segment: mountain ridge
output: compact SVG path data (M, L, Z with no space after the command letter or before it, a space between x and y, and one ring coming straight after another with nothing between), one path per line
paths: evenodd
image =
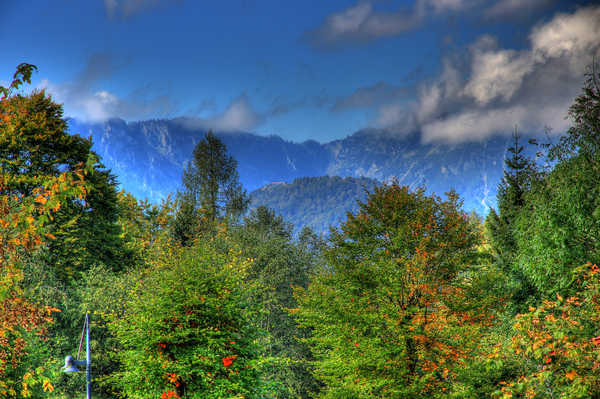
M400 136L378 129L362 129L347 137L325 143L309 140L299 143L288 141L276 135L264 136L246 132L214 132L226 145L230 153L237 161L241 184L250 192L273 182L291 182L295 179L305 177L331 176L368 178L387 183L393 179L412 188L425 187L428 193L442 194L454 188L463 199L466 212L473 210L482 215L495 205L496 189L503 172L504 159L509 141L508 137L497 137L481 142L447 143L421 143L418 132L405 136ZM102 158L105 165L117 175L123 188L138 197L156 202L179 189L183 169L191 157L194 146L202 139L207 130L189 128L176 119L160 119L130 122L114 119L101 123L88 123L73 119L69 119L70 132L92 137L93 148Z

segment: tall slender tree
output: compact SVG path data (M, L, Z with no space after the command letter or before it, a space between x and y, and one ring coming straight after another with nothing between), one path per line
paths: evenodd
M182 180L184 190L178 195L179 207L175 221L173 231L175 238L184 245L190 241L200 230L217 222L232 219L236 219L247 209L249 200L245 191L240 184L237 169L237 161L227 153L226 146L210 130L203 140L198 143L193 152L193 157L184 172Z
M491 246L496 258L496 262L507 276L510 287L506 287L511 293L512 301L515 306L514 312L523 311L527 303L535 292L532 283L515 263L518 250L515 234L516 226L519 216L526 204L526 197L532 186L537 172L534 162L523 154L524 147L520 144L520 137L516 125L512 137L512 144L508 149L509 155L505 160L505 168L503 177L498 187L497 199L498 203L498 213L493 208L486 219L486 226Z
M515 241L513 232L515 221L521 209L525 203L525 195L530 189L534 164L523 153L524 148L520 143L520 136L515 127L512 137L512 144L508 149L510 156L505 159L505 168L502 180L498 186L498 192L497 196L498 206L498 213L491 211L488 221L491 237L492 245L495 251L502 257L505 262L509 262L513 256L515 251Z

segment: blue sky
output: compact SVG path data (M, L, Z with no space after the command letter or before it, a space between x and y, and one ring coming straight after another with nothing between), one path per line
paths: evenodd
M268 1L248 0L209 2L185 0L55 0L51 1L3 0L0 5L0 82L6 83L21 61L38 65L32 86L45 89L64 105L66 115L92 121L115 117L131 120L187 116L187 124L224 131L248 131L264 135L275 134L292 141L312 139L323 142L344 137L362 128L372 127L390 130L400 135L419 131L423 141L451 141L478 140L499 134L509 134L515 124L530 132L541 132L547 125L559 134L569 126L565 118L568 106L580 90L593 55L600 56L600 8L589 1L530 0L302 1Z

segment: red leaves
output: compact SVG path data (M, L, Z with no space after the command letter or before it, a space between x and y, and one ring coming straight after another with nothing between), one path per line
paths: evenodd
M177 398L178 397L176 393L173 391L167 390L167 391L162 393L161 395L161 399Z
M238 357L234 355L235 356L231 356L222 358L223 365L226 367L232 366L233 361Z

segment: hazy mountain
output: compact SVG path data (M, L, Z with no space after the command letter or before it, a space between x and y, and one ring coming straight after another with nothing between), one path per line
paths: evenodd
M508 138L497 138L486 141L458 144L422 144L417 134L403 137L372 129L365 129L343 139L321 144L315 141L297 143L286 141L277 136L263 136L247 133L215 133L225 144L237 161L241 182L249 192L274 182L291 182L297 178L322 176L365 177L387 182L396 177L400 183L415 187L424 185L428 191L441 195L453 187L464 200L466 210L486 214L489 206L495 205L496 188L501 178ZM95 150L118 177L124 189L138 197L158 201L179 188L183 168L191 156L193 149L206 131L190 128L186 119L154 120L127 123L117 118L103 123L91 124L73 120L69 123L71 132L92 137Z
M339 177L323 176L319 177L308 177L295 179L290 183L273 183L251 192L251 203L253 207L264 205L272 209L295 226L295 232L298 233L302 227L307 226L319 233L327 234L330 226L339 224L346 219L346 212L356 212L359 208L357 200L365 201L368 191L372 191L373 187L379 183L375 180L367 178Z

